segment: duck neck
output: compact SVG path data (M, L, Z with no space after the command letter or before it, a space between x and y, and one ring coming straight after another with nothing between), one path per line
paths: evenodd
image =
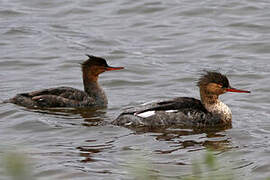
M98 81L98 75L94 75L90 72L88 71L84 71L83 69L83 78L84 90L89 96L95 100L94 104L95 103L98 106L107 106L108 102L107 98L103 89L99 86Z
M206 106L206 107L210 105L210 106L213 105L217 104L219 100L218 97L218 95L214 94L212 94L208 92L202 88L200 88L200 94L201 100L204 106Z
M231 111L227 105L222 102L218 99L219 95L210 93L205 90L202 88L200 88L200 91L201 101L204 106L208 112L212 113L213 115L218 117L224 123L230 123L231 121L232 116Z

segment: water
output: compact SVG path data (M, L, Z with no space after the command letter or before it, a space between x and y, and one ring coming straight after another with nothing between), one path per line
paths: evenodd
M149 172L163 179L171 179L190 174L193 160L204 156L207 147L215 150L215 156L222 166L215 171L220 172L227 168L239 179L265 179L270 176L270 133L269 111L270 49L270 2L245 0L237 1L185 1L181 0L163 1L146 0L90 1L8 1L2 0L0 8L0 79L0 99L7 99L20 92L25 92L49 87L68 86L83 89L79 63L86 59L85 53L105 57L110 65L124 66L125 70L105 73L101 75L100 82L108 95L109 107L98 111L72 110L36 112L11 104L0 104L0 130L1 154L12 150L26 155L30 160L33 173L36 179L133 179L131 168L138 164L148 162ZM110 125L101 125L111 122L120 113L123 108L154 100L185 96L200 97L196 85L197 76L204 70L218 70L228 75L233 86L243 89L251 90L252 94L237 94L229 93L220 97L233 110L233 129L215 132L195 132L191 130L169 129L156 132L140 132ZM0 174L1 179L6 177Z

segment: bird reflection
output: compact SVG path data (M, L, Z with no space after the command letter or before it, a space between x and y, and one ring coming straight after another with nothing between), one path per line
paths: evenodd
M91 126L95 126L104 125L108 123L105 121L106 117L106 109L96 108L49 108L45 109L27 109L28 111L32 111L37 112L43 114L53 115L55 117L59 117L59 115L61 119L72 119L73 122L70 122L69 120L69 124L74 125L79 125L73 120L79 119L84 121L79 124L87 127Z
M106 142L103 144L95 144L95 142L87 140L87 141L89 144L90 145L80 146L76 148L76 149L80 151L80 155L83 159L79 161L83 163L89 163L98 161L101 159L95 158L95 154L97 154L107 150L113 148L112 142L114 142L115 141L110 141ZM103 159L102 159L103 161L105 160Z
M176 151L183 150L187 150L188 152L197 151L205 149L208 149L221 151L225 151L232 148L231 142L229 137L224 132L225 129L207 129L209 130L203 129L166 129L162 133L152 136L155 136L156 140L163 141L173 142L173 148L169 150L156 150L155 152L162 154L169 154Z

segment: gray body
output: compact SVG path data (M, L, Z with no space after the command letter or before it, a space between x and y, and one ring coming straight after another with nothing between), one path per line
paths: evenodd
M42 108L65 107L106 107L108 103L107 98L103 90L98 86L92 86L92 90L89 87L88 92L83 91L73 88L69 87L65 87L51 88L38 91L34 91L29 93L25 93L17 94L15 97L3 102L8 102L23 106L30 108Z
M127 109L116 118L112 123L116 125L128 127L165 127L170 126L193 127L208 127L220 125L231 125L231 113L229 109L226 105L221 102L211 106L211 109L206 109L200 100L192 98L186 97L180 97L167 101L162 101L139 106L134 108ZM226 113L224 113L224 109L226 109Z

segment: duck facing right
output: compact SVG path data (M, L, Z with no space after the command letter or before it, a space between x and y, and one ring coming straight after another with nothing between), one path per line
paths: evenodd
M129 127L151 127L153 128L158 127L162 127L179 126L188 128L201 127L207 128L208 127L226 127L231 126L232 118L232 113L229 107L220 100L219 101L219 96L227 92L244 93L250 93L250 91L238 89L231 87L228 78L224 75L218 72L214 71L207 71L198 79L197 86L199 87L201 100L196 99L191 97L178 97L171 100L161 101L152 103L144 104L140 106L130 108L121 113L112 123L112 124L120 126Z

